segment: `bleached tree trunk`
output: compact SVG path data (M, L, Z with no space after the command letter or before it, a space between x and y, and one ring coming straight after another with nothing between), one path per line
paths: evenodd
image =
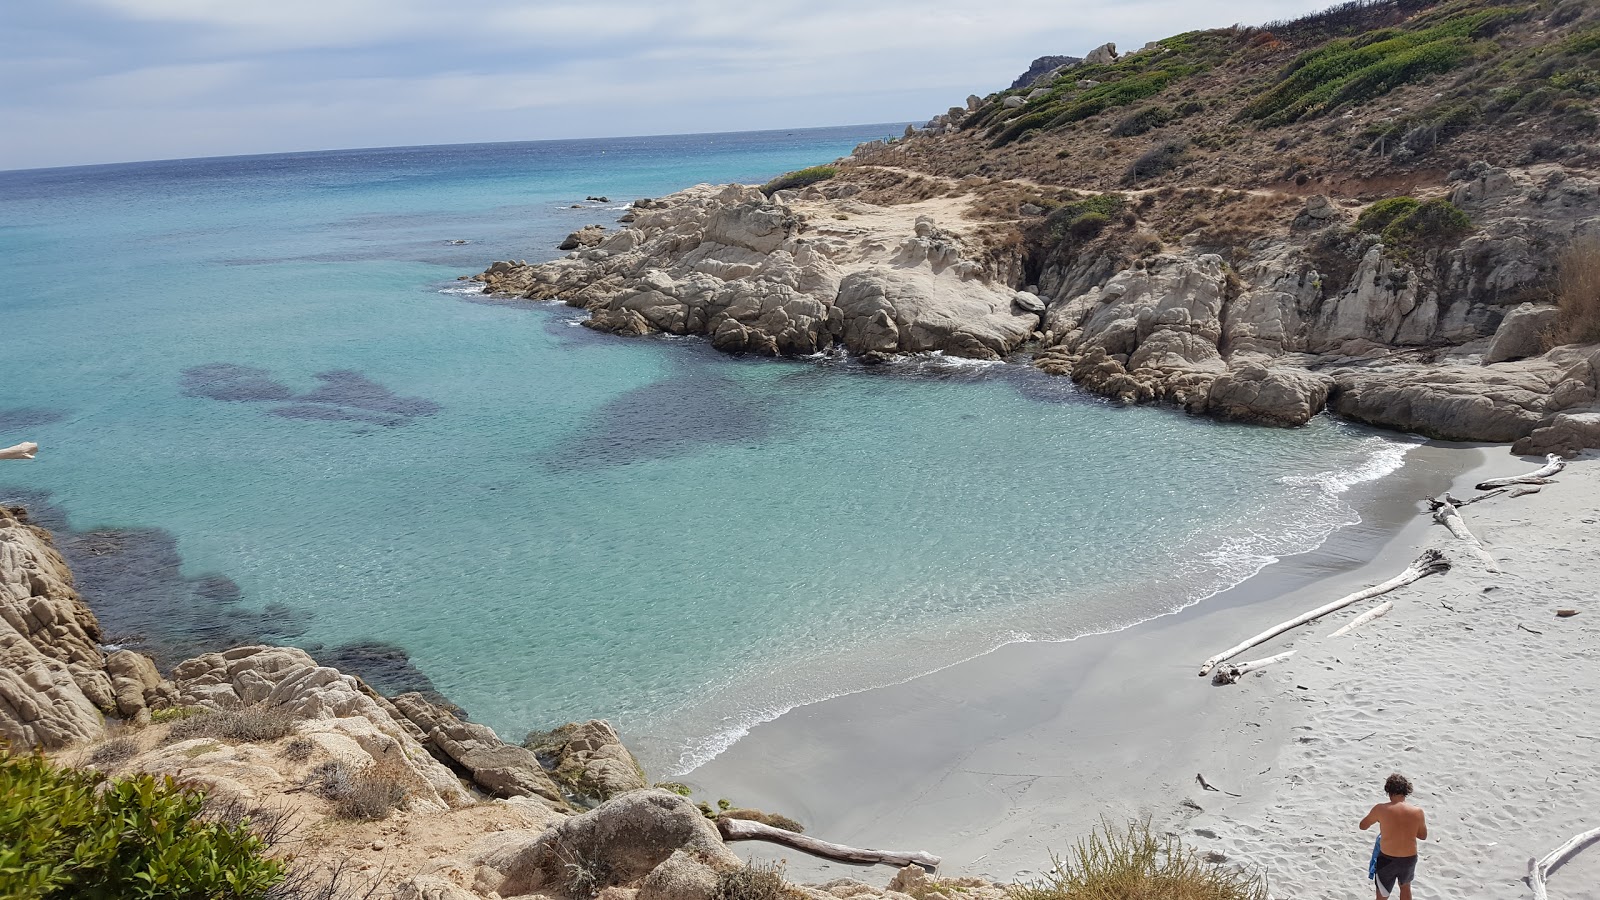
M943 859L923 851L887 851L855 848L820 840L753 821L721 817L715 822L724 840L729 842L755 840L777 843L817 856L844 862L893 865L900 868L915 863L930 872L937 869Z
M1560 456L1555 454L1548 454L1546 465L1535 471L1521 476L1489 480L1475 485L1476 489L1481 491L1516 484L1542 484L1547 483L1548 479L1563 470L1566 464Z
M1242 677L1250 672L1287 659L1293 656L1296 652L1291 650L1273 656L1236 665L1230 665L1219 668L1213 678L1213 684L1218 685L1234 684Z
M1426 551L1401 573L1388 581L1362 590L1279 624L1208 659L1200 669L1199 675L1207 676L1217 664L1288 631L1343 608L1389 592L1427 576L1449 571L1450 565L1439 551L1430 549Z
M1575 836L1541 859L1530 859L1530 882L1536 900L1548 900L1547 883L1548 872L1588 845L1600 839L1600 827L1582 833Z
M38 449L38 444L31 442L26 442L14 446L0 449L0 459L33 459Z
M1382 617L1392 610L1394 606L1393 600L1385 602L1362 614L1334 632L1329 637L1340 637L1367 623Z
M1449 529L1453 536L1467 545L1489 572L1498 573L1502 571L1493 557L1467 527L1457 508L1457 502L1447 493L1440 499L1429 500L1435 520Z

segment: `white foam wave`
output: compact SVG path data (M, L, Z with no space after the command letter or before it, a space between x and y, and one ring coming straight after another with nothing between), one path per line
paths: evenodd
M482 295L484 286L481 282L472 282L464 284L453 284L449 286L438 288L436 292L442 294L465 295Z

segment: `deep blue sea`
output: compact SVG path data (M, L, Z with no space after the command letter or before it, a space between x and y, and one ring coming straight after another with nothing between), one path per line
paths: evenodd
M761 721L804 702L905 679L1022 639L1057 640L1116 629L1190 604L1356 519L1340 493L1395 468L1409 445L1325 419L1293 432L1223 425L1155 408L1116 408L1020 364L974 364L931 357L870 369L836 358L781 360L724 357L699 339L616 338L577 327L579 312L557 304L490 303L456 279L500 259L548 260L564 234L592 221L610 225L629 201L704 182L755 181L845 155L858 142L899 132L889 125L780 132L344 151L0 172L0 445L37 440L38 460L0 463L0 499L26 503L55 529L110 642L139 647L165 660L250 639L297 644L388 689L434 688L509 737L577 718L606 717L620 727L659 778L684 772Z

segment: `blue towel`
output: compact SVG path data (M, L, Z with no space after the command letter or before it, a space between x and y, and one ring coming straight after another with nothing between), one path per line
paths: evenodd
M1369 879L1376 879L1376 871L1381 842L1381 834L1375 841L1369 865Z

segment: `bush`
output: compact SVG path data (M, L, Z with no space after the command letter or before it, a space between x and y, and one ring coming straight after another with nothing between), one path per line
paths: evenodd
M208 712L207 708L195 706L184 706L151 710L151 723L156 724L165 724Z
M303 762L310 759L316 747L315 742L306 737L296 737L286 743L280 751L282 757L292 762Z
M1124 117L1111 127L1111 135L1115 137L1130 137L1144 134L1171 121L1175 116L1174 112L1162 106L1150 106L1138 110Z
M134 897L155 900L203 897L224 900L258 900L285 876L283 863L263 857L267 843L244 826L208 821L201 817L206 802L203 794L180 789L169 777L159 781L147 775L109 780L96 771L55 768L39 754L19 758L0 748L0 896L38 900L117 900Z
M1427 201L1396 217L1382 229L1381 236L1386 246L1408 250L1423 247L1441 247L1456 243L1471 231L1470 220L1464 212L1447 200L1435 199Z
M1400 196L1375 202L1360 214L1355 225L1360 232L1371 234L1379 234L1394 220L1415 210L1420 206L1420 202L1410 197Z
M1193 849L1183 847L1176 837L1157 837L1147 823L1135 823L1120 831L1104 824L1078 843L1069 859L1053 858L1052 870L1036 881L1013 885L1009 892L1013 900L1170 900L1265 900L1268 896L1264 878L1203 861Z
M1600 236L1574 239L1558 258L1558 269L1555 297L1560 312L1551 339L1553 344L1600 342Z
M768 182L761 189L769 196L777 191L803 188L832 178L838 173L834 166L823 165L803 169L784 174Z
M1077 242L1087 241L1098 235L1124 207L1125 199L1121 194L1101 194L1063 204L1050 213L1044 224L1051 238L1057 241L1070 240Z
M719 872L717 884L711 896L711 900L784 900L789 893L784 881L781 866L777 864L747 863L744 867Z
M275 740L294 733L296 718L283 708L255 705L233 710L203 710L180 719L172 724L167 735L168 743L199 738L211 738L251 742L263 742Z
M1181 161L1186 147L1185 141L1179 140L1167 140L1159 143L1149 149L1133 161L1124 173L1123 180L1124 184L1132 184L1161 175L1177 167Z

